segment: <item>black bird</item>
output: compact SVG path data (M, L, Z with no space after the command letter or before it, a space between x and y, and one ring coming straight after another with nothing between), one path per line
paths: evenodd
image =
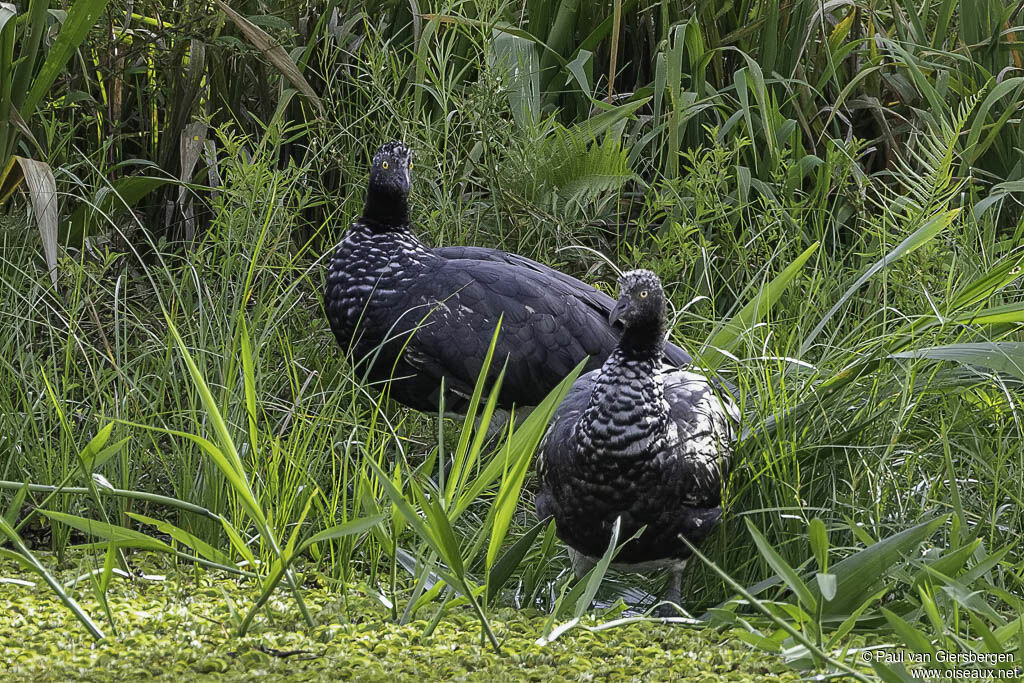
M682 572L692 552L679 538L680 534L695 545L704 539L721 518L721 483L728 469L738 408L705 376L665 364L664 347L667 332L665 295L658 277L649 270L633 270L619 278L619 298L609 317L626 325L621 340L601 368L579 377L560 405L539 448L540 489L535 500L539 519L554 518L558 536L568 545L575 574L582 577L606 551L616 517L621 517L619 543L624 542L646 526L641 535L623 547L612 566L630 572L669 567L672 575L664 600L679 604Z
M353 224L331 258L325 292L325 306L332 330L342 349L350 350L359 370L374 382L391 380L390 397L421 411L437 411L443 376L447 412L464 413L500 316L504 315L492 368L495 377L507 358L507 369L498 400L499 408L536 406L583 358L591 357L589 368L598 368L616 344L621 331L607 321L615 299L569 276L521 256L479 247L452 247L432 249L415 237L410 223L408 198L413 164L408 146L395 142L383 145L373 159L363 215ZM677 346L667 345L666 357L675 366L687 365L691 357Z

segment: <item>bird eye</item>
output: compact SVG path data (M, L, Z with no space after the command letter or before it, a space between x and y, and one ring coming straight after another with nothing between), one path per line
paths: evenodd
M643 290L639 293L639 297L642 298L647 298L648 294L648 292L647 290Z
M411 171L413 169L414 165L414 163L410 161L408 165L408 167Z
M386 170L389 166L388 162L384 161L386 162L382 162L382 168Z

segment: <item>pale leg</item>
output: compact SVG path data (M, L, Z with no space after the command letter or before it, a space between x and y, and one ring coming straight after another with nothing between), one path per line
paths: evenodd
M663 601L670 602L678 605L681 601L681 586L682 576L688 560L685 560L670 568L670 579L666 590L662 598ZM657 609L656 614L661 617L678 616L680 615L671 605L662 605Z

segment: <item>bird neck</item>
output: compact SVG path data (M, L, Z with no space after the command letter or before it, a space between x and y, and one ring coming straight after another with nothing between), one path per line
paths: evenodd
M375 187L371 185L367 191L362 217L363 221L383 230L388 230L408 228L409 222L409 215L408 192L385 187Z
M645 321L636 321L625 328L619 342L617 350L621 353L624 358L634 361L660 363L663 357L666 332L664 325L660 319Z
M381 269L387 268L397 258L402 259L403 267L409 267L414 263L436 258L431 249L414 234L409 224L382 226L365 217L353 223L341 245L341 250L335 256L342 259L350 259L349 271L371 273L376 277Z
M581 440L588 444L588 450L601 458L606 456L625 457L646 457L666 433L669 416L664 397L664 378L660 369L661 363L652 359L642 360L632 357L620 347L611 354L601 369L587 407L579 424Z

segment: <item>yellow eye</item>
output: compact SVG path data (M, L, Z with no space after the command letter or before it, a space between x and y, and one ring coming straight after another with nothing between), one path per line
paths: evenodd
M386 170L389 166L388 162L384 161L386 162L382 162L382 168Z
M411 171L413 169L414 165L414 164L411 160L408 165L408 167Z
M648 292L647 290L643 290L639 293L639 297L642 298L647 298L648 294Z

